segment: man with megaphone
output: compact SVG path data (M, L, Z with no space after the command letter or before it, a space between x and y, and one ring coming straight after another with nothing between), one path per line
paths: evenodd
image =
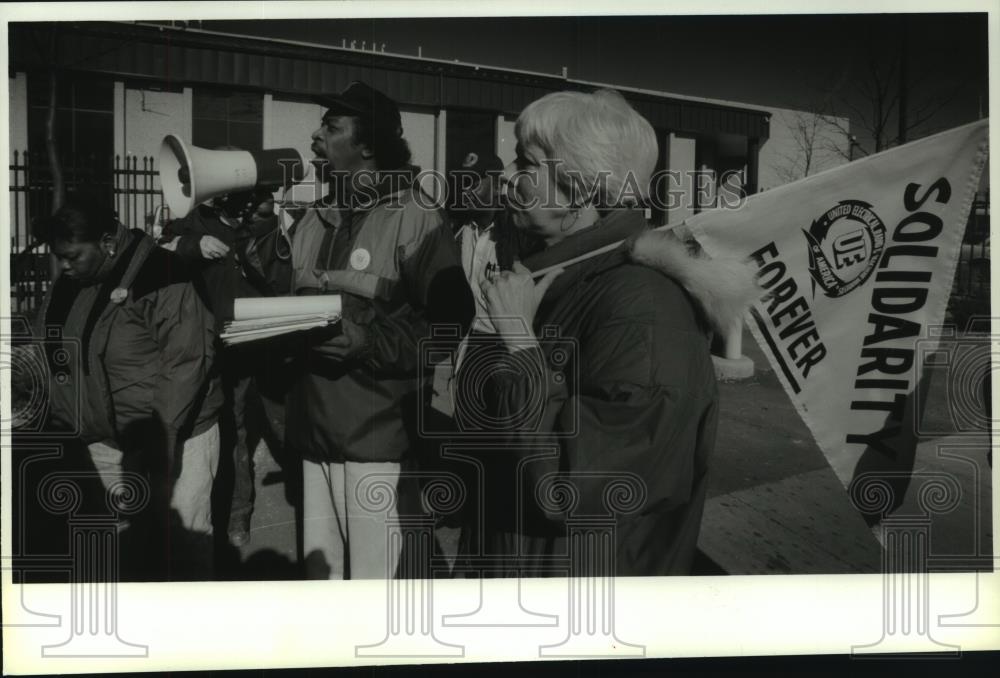
M233 318L234 299L287 293L290 271L274 253L283 248L287 255L291 245L277 242L285 238L273 210L273 197L267 188L259 187L221 195L197 207L182 218L167 223L161 242L201 273L216 321L216 337L222 332L225 322ZM228 513L227 535L231 544L239 547L249 542L254 498L254 481L251 444L248 440L247 409L264 405L266 398L258 404L259 396L274 389L279 363L268 356L266 345L253 343L226 347L218 346L217 363L226 399L221 421L223 450L233 450L222 459L215 493L216 511L220 523ZM226 147L222 151L238 150Z
M305 213L293 227L293 293L298 294L340 293L343 315L336 337L319 337L298 354L303 371L289 391L285 441L303 457L303 541L308 578L380 578L396 576L401 556L390 551L386 532L398 516L420 510L416 476L407 472L419 443L416 408L421 399L419 340L429 336L432 323L449 323L455 326L456 346L473 316L473 302L456 247L440 208L419 188L397 105L383 93L356 81L339 94L316 98L327 109L311 138L316 165L328 180L329 194Z

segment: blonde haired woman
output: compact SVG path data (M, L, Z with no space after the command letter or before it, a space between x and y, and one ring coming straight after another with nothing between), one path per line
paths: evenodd
M544 240L546 248L481 286L490 314L504 345L488 368L469 367L460 377L460 396L477 394L497 436L495 452L479 455L484 482L480 520L470 521L462 541L465 555L499 555L502 571L523 576L560 574L566 554L572 558L571 574L662 575L690 573L706 494L706 478L718 420L718 396L709 346L711 326L727 327L753 288L752 273L742 264L714 262L691 255L685 245L669 234L650 232L641 207L658 154L654 129L615 91L603 90L593 93L564 92L547 95L526 107L516 123L517 160L507 168L509 208L516 226ZM605 535L595 540L573 540L578 526L597 518ZM562 262L620 241L625 243L584 261L560 268ZM556 267L539 279L530 272Z

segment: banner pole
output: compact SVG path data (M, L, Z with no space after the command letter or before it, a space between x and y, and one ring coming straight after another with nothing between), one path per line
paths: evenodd
M568 267L605 253L615 250L625 242L625 238L616 242L606 245L556 264L534 271L530 274L533 279L538 279L552 271ZM685 220L678 223L665 225L651 229L652 231L666 232L684 226L688 220Z

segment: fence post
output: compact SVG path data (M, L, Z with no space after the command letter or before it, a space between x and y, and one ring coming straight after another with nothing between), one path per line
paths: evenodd
M19 166L19 153L16 149L13 153L13 163L10 168L12 174L10 188L11 198L14 209L14 218L11 227L13 238L12 256L16 257L21 248L20 243L21 220L20 215L20 194L21 185L18 180ZM16 312L21 313L21 277L16 269L12 266L12 275L11 286L15 300Z
M151 235L151 226L146 224L146 219L150 212L149 208L151 185L151 180L153 169L153 159L149 156L144 156L144 163L143 186L143 193L142 197L143 203L142 213L141 217L144 230Z
M114 206L116 213L120 217L122 213L121 206L120 175L120 160L121 156L119 154L115 154L113 159L112 178L112 188L114 200Z
M128 196L131 210L131 215L128 222L130 225L135 223L136 215L135 195L138 189L138 157L134 156L130 156L131 164L131 170L129 176L131 183L131 190Z

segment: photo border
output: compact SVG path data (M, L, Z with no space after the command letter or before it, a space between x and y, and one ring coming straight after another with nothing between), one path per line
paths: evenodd
M274 668L465 661L533 661L543 658L537 649L565 631L526 626L486 633L469 627L461 656L359 657L355 647L378 642L384 633L386 581L314 582L244 582L121 584L117 586L118 633L126 642L148 646L147 657L63 658L44 656L40 649L65 639L65 626L25 625L21 602L66 620L71 590L67 584L13 586L9 567L2 568L4 672L40 674L156 670ZM1000 648L1000 572L988 573L934 573L927 575L927 609L934 633L886 636L883 575L685 577L681 578L617 578L615 632L621 641L643 647L645 657L684 657L785 654L846 654L873 643L877 652L921 652L938 646L968 651ZM149 19L202 19L377 18L409 16L602 15L608 2L555 2L544 5L523 0L487 3L416 0L412 2L263 3L67 3L3 5L0 10L5 33L10 22L22 20ZM996 7L989 2L964 0L955 3L844 0L834 3L769 2L764 9L746 2L688 0L670 5L671 14L768 13L989 12L989 63L997 63L998 20ZM467 611L481 583L476 580L435 580L434 584L436 628L442 617ZM564 615L568 580L523 580L522 593L535 612ZM663 3L631 0L613 5L616 14L663 13ZM10 559L11 514L2 510L2 563ZM6 332L10 316L9 270L5 268L0 308ZM3 430L1 479L11 478L10 435ZM0 375L0 408L10 421L9 374ZM462 629L443 627L434 630L443 643L458 643ZM995 68L990 78L990 109L1000 111ZM9 119L7 83L0 101L0 119ZM9 209L6 173L0 191L0 211ZM2 481L3 508L10 508L11 483ZM9 267L9 237L0 243L0 259ZM485 584L505 592L512 581L496 580ZM993 500L992 525L1000 524L998 502ZM1000 470L993 468L992 485L996 489ZM0 62L8 66L9 55L4 49ZM990 129L995 140L998 131L991 120ZM8 135L0 143L9 153ZM998 179L990 175L994 195Z

